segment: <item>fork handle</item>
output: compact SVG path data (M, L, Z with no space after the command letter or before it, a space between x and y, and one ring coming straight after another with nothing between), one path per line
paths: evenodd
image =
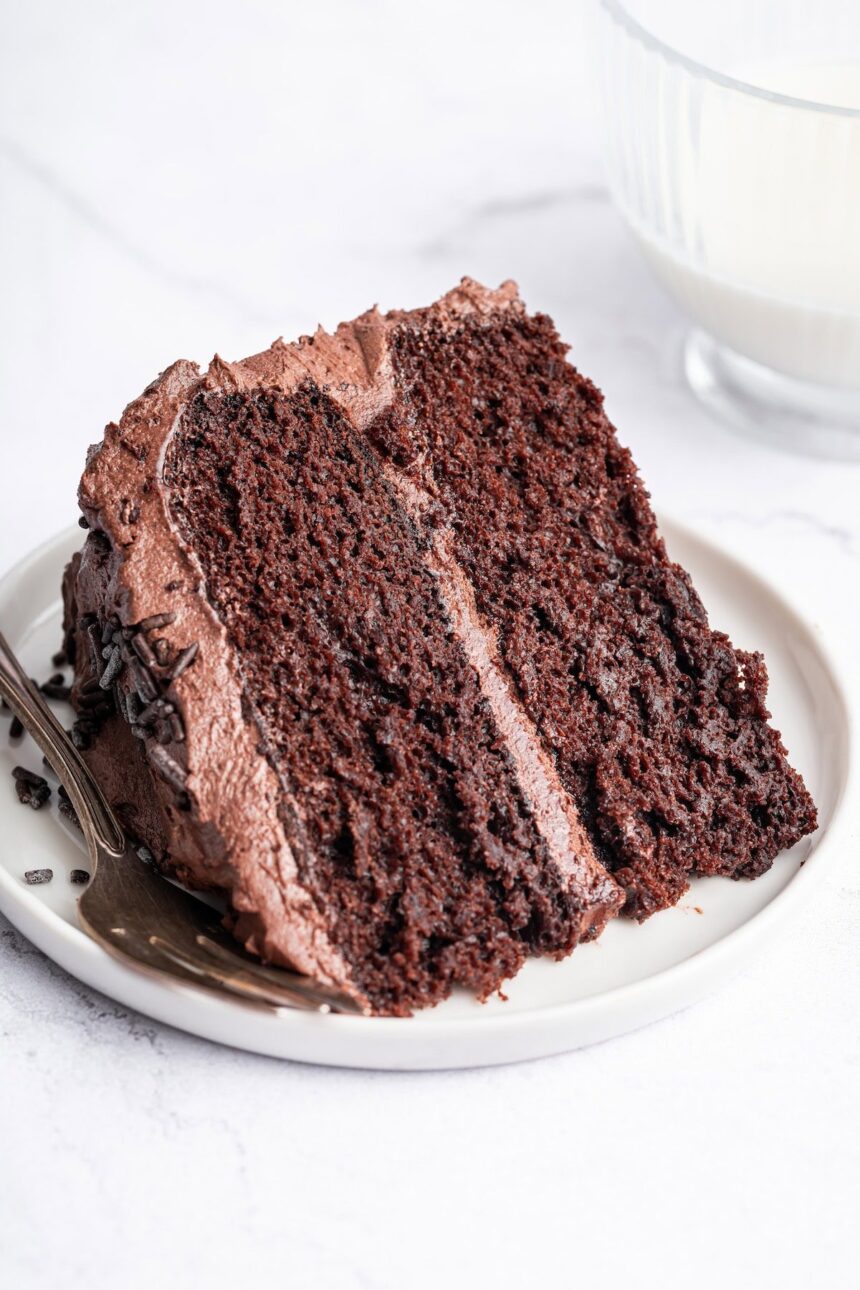
M99 847L116 856L124 854L126 841L122 830L98 785L69 737L52 712L44 698L31 682L4 636L0 631L0 694L44 753L69 795L81 825L88 848L95 862Z

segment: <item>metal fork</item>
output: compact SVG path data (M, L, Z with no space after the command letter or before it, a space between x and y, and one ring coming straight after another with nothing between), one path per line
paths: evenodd
M84 930L114 956L144 970L259 1005L326 1012L363 1013L362 1007L348 996L310 978L284 969L267 967L245 952L221 925L216 910L164 878L134 851L86 764L41 695L28 678L4 637L0 632L0 693L46 756L68 794L77 815L91 859L91 879L78 902L78 917Z

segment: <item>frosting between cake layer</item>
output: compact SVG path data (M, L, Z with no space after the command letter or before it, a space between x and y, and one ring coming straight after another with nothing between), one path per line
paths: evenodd
M535 727L512 691L512 683L499 653L497 632L481 619L470 584L452 552L449 529L435 529L426 563L435 575L454 630L477 676L516 771L517 779L539 831L557 868L590 890L594 903L583 912L581 934L598 932L623 903L620 889L596 858L571 797L565 789ZM430 495L405 473L386 465L386 475L418 527L432 502Z

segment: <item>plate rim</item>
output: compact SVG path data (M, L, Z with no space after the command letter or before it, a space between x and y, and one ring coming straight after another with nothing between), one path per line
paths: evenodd
M284 1010L264 1015L282 1036L299 1038L312 1025L311 1034L338 1034L347 1045L372 1036L383 1045L382 1053L331 1056L317 1052L281 1052L278 1048L220 1035L213 1041L286 1059L331 1065L383 1069L442 1069L525 1060L570 1050L634 1029L687 1006L703 995L728 961L737 970L743 957L764 944L831 871L826 862L847 833L854 755L854 716L844 673L819 628L805 619L782 589L713 539L663 511L656 517L670 553L674 536L715 556L771 599L818 655L843 715L839 773L830 819L809 863L802 863L781 889L739 926L674 964L584 998L491 1013L479 1019L463 1013L448 1017L424 1013L418 1026L409 1028L416 1050L443 1038L455 1044L478 1035L477 1044L465 1044L468 1050L481 1047L482 1041L507 1040L535 1026L553 1034L519 1056L511 1056L507 1042L499 1051L480 1056L466 1052L461 1062L456 1053L436 1062L424 1056L415 1062L399 1051L399 1041L389 1053L392 1038L405 1036L408 1019L309 1014ZM83 929L66 921L0 866L0 908L10 922L45 954L86 984L165 1024L213 1040L212 1028L195 1026L193 1017L176 1020L177 1008L166 1004L193 1004L203 1021L212 1007L238 1019L248 1015L248 1005L219 998L195 988L148 976L116 960L87 936ZM34 547L0 575L0 602L25 581L30 568L77 536L77 526L66 526ZM640 1018L619 1028L616 1018L638 1003ZM566 1033L597 1019L590 1038ZM672 1003L679 980L689 981L683 1000ZM313 1050L314 1044L298 1044L299 1049ZM67 953L56 954L58 940Z

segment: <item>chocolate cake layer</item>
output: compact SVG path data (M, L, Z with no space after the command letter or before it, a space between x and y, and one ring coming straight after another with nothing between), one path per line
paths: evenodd
M233 365L216 359L203 377L192 364L178 363L149 388L92 454L81 485L81 505L92 532L66 577L67 623L75 650L79 741L126 823L163 865L193 885L224 889L236 912L236 934L255 952L342 986L380 1012L400 1014L439 1000L457 983L485 996L533 953L565 954L622 907L639 918L677 899L693 872L754 876L815 824L814 808L767 719L765 666L712 630L686 574L668 559L629 454L615 440L597 391L571 367L548 319L527 316L511 283L492 293L466 280L432 309L364 318Z
M571 868L572 853L591 851L570 813L561 847L544 827L518 757L509 749L446 604L428 552L428 537L412 524L365 440L315 384L307 381L291 393L199 393L186 410L168 447L162 474L176 526L201 563L209 597L241 662L245 697L282 787L280 815L304 883L361 990L377 1007L396 1012L444 997L456 981L484 995L519 968L527 952L566 954L595 920L595 898L617 900L604 874L586 889Z
M726 635L710 629L704 608L685 571L669 559L630 454L618 442L597 389L571 366L551 321L514 305L491 319L469 316L455 330L430 314L392 329L389 343L396 398L368 432L380 451L409 473L448 531L456 558L474 589L478 612L497 629L503 663L525 710L534 720L601 858L626 890L626 911L642 918L678 900L692 874L750 877L764 872L778 853L815 827L815 808L768 719L766 670L761 656L734 650Z

